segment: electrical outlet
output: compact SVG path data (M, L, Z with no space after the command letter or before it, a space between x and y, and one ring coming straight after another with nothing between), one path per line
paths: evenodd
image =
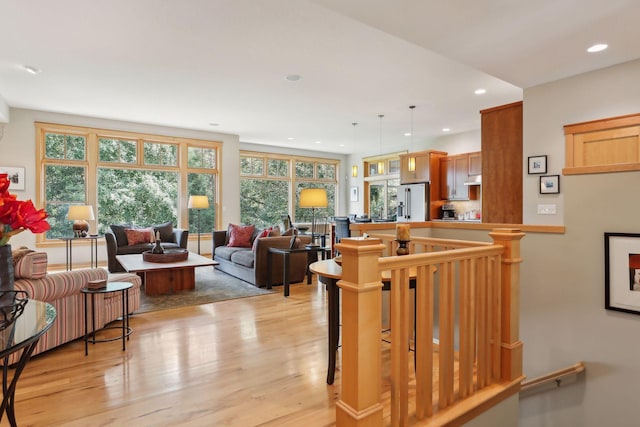
M541 215L552 215L556 214L556 204L538 204L537 207L537 213Z

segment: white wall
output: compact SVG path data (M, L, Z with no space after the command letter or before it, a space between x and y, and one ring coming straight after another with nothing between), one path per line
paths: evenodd
M640 183L640 172L561 176L560 196L556 199L561 209L554 222L566 224L566 235L550 237L527 235L523 248L521 336L525 344L525 373L535 376L584 360L587 367L586 382L521 400L521 426L638 426L637 397L640 393L640 340L636 339L640 326L640 316L604 310L604 232L640 232L640 222L634 214L640 207L635 191ZM640 112L640 60L527 89L524 93L524 155L548 154L550 173L559 175L564 164L564 148L563 125ZM545 199L537 194L537 184L525 176L524 209L527 222L543 223L542 219L532 220L535 205Z
M2 153L1 166L20 166L26 168L25 178L26 186L25 191L12 191L17 195L19 200L30 199L36 201L36 147L35 122L37 121L147 133L179 137L186 137L223 142L221 168L221 172L224 176L224 186L221 190L222 224L235 221L240 218L239 187L239 140L237 135L224 134L134 123L22 109L12 109L10 111L10 122L4 125L4 135L0 142L0 149ZM10 242L12 247L27 246L34 249L36 238L32 233L25 231L13 237ZM64 246L59 248L47 248L49 262L53 264L65 264ZM89 251L78 249L73 251L74 263L89 262ZM106 249L102 240L99 245L98 259L102 262L106 260ZM195 242L192 241L190 249L195 250Z

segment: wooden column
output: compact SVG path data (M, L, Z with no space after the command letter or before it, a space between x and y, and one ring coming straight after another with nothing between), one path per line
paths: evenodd
M381 294L382 288L377 259L382 256L385 247L378 238L344 238L336 246L342 256L342 279L337 283L342 291L342 393L336 405L336 426L374 426L378 427L383 425L383 407L381 401L381 344L382 314Z
M522 260L520 252L520 241L526 234L517 229L499 228L489 233L496 245L502 245L505 249L502 259L501 274L501 303L502 307L501 318L501 361L502 370L501 374L502 380L511 381L522 376L523 354L523 345L519 338L519 307L520 293L519 289L520 279L520 264Z

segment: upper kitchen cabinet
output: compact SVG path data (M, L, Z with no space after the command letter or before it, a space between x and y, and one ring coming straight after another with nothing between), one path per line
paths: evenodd
M437 151L429 150L427 151L409 153L400 155L400 180L402 184L430 182L433 184L434 179L439 181L440 158L444 157L448 153Z
M469 158L468 154L460 154L462 155L449 156L441 159L441 198L449 200L469 200L469 188L464 184L468 181L469 162Z
M481 152L475 152L471 153L468 153L468 176L473 177L478 176L482 174L482 157Z
M481 157L480 152L474 152L445 157L441 159L441 198L448 200L478 200L478 187L481 181Z
M483 222L496 223L522 224L523 172L523 114L522 101L481 111L482 188L482 214Z

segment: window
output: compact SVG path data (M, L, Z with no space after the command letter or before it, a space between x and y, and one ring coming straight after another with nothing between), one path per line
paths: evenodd
M302 158L291 156L251 152L241 152L241 177L240 181L241 193L241 222L245 224L254 224L259 227L265 227L281 223L281 215L290 214L294 222L311 222L311 210L297 208L300 190L304 188L321 187L327 190L328 202L329 206L325 209L316 210L316 219L335 215L336 210L335 201L335 196L337 189L337 161L325 159Z
M371 218L378 219L386 219L395 220L397 216L397 198L398 188L400 184L400 153L389 154L389 155L373 157L365 159L365 190L367 197L365 200L365 210Z
M89 204L96 208L97 230L91 230L102 235L113 223L128 223L142 225L158 224L171 221L178 227L188 228L192 233L197 231L195 217L186 207L189 194L208 195L210 202L210 209L200 211L202 229L214 229L217 206L217 160L220 143L214 142L51 124L36 123L39 166L42 172L44 187L39 189L38 199L49 213L51 228L44 236L38 235L38 242L70 235L71 223L65 218L70 204ZM180 160L182 154L188 159L182 167Z

